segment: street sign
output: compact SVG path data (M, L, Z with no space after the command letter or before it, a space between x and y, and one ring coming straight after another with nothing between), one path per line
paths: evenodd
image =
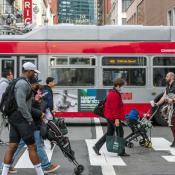
M24 21L25 23L29 22L32 23L32 0L24 0Z

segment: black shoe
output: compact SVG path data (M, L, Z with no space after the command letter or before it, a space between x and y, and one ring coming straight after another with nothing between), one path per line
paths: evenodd
M102 155L99 153L99 148L98 150L96 146L93 146L93 148L94 152L98 155Z
M171 147L175 147L175 142L174 140L170 146Z
M122 153L117 155L121 156L131 156L129 154L125 153Z

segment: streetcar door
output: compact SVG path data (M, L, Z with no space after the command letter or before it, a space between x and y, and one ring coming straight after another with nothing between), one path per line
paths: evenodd
M37 66L38 68L38 65L37 58L38 60L37 56L21 56L20 59L20 76L22 73L22 65L27 62L31 62Z
M15 78L17 74L17 68L16 70L17 65L16 60L17 62L17 57L15 56L0 56L0 77L2 76L2 72L6 71L7 70L13 71L12 72L14 76Z

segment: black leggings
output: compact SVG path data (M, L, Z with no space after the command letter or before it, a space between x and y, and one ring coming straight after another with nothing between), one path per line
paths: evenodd
M113 136L115 131L116 131L117 135L121 137L124 137L124 132L123 127L121 122L120 120L120 124L117 128L115 125L115 121L107 120L107 132L98 140L96 144L95 143L96 148L100 150L103 145L106 141L106 136Z

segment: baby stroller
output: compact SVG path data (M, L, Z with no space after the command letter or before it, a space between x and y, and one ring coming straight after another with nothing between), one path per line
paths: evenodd
M142 119L140 119L139 114L139 112L135 109L134 109L127 115L126 116L126 120L127 124L130 128L132 132L126 137L125 138L126 142L126 146L130 148L134 147L134 145L133 141L139 142L140 146L144 146L148 148L150 148L152 147L151 138L151 134L152 124L151 120L153 115L148 119L147 119L149 111L148 112Z
M51 120L46 122L41 128L41 134L43 138L44 139L48 139L53 145L53 143L59 146L61 150L65 157L69 159L75 166L75 167L74 171L76 175L77 175L81 174L84 170L84 166L79 164L76 160L75 158L75 154L73 150L71 148L70 142L68 137L64 136L67 134L67 130L66 126L64 122L64 119L58 119L57 121Z

